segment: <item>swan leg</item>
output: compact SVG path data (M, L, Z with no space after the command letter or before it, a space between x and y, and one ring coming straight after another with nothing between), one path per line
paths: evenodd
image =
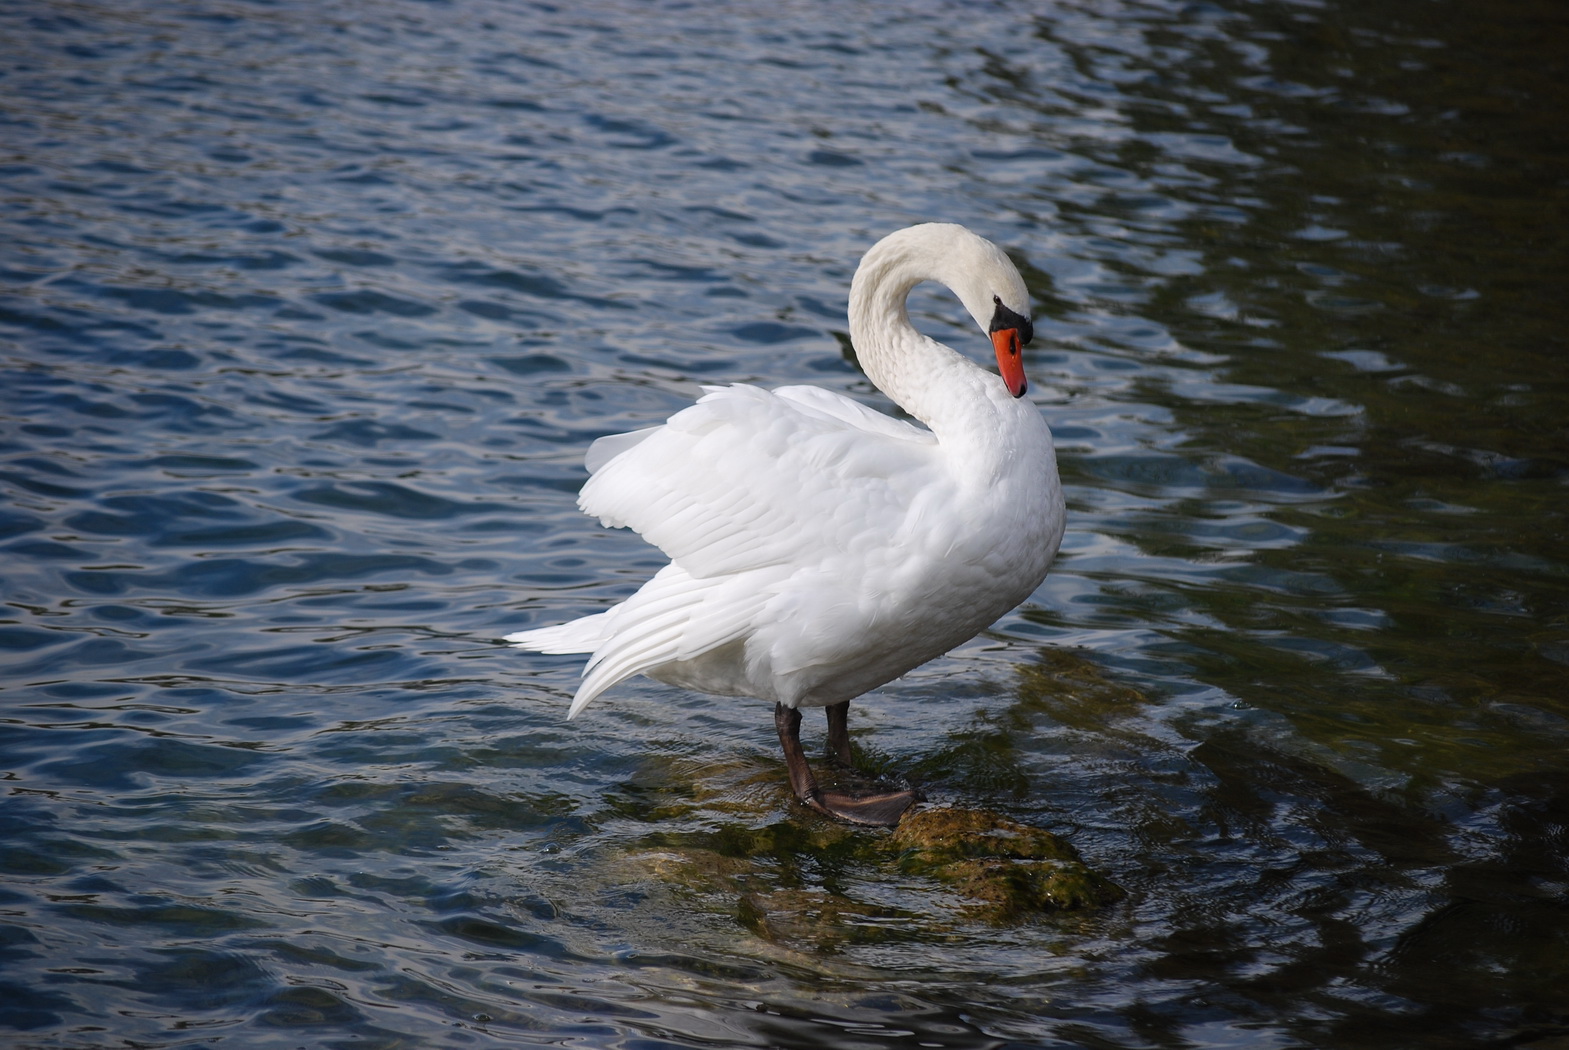
M819 787L807 761L799 739L800 711L777 703L775 713L775 724L784 753L793 792L802 802L821 813L849 823L891 827L897 825L901 817L921 797L912 790L884 793L857 798L838 792L825 792Z
M848 712L850 701L846 700L836 704L828 705L825 709L828 726L828 749L831 758L841 766L852 767L853 761L847 725Z

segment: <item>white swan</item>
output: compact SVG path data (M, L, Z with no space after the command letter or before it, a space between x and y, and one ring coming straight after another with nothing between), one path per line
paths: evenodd
M814 387L708 387L703 398L656 427L600 439L589 448L579 506L608 526L629 526L668 555L669 563L632 596L603 613L506 637L518 647L548 653L591 653L568 718L619 681L639 673L706 693L771 700L794 791L803 802L826 814L857 823L893 826L919 795L909 789L857 798L819 789L799 743L800 707L826 707L831 754L849 763L848 702L971 638L1030 595L1045 576L1063 535L1065 510L1050 431L1026 392L1020 347L1032 337L1025 284L1003 251L960 225L924 224L894 232L867 251L852 281L848 314L853 345L866 376L927 429L890 418L834 392ZM1001 378L914 329L906 313L907 294L924 279L950 287L995 346Z

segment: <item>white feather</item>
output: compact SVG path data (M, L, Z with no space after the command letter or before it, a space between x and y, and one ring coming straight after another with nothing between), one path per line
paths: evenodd
M656 427L599 439L590 447L579 506L608 526L633 528L672 562L626 601L601 614L508 636L507 641L538 652L592 652L569 716L621 680L640 673L716 694L757 697L793 706L835 703L876 687L964 641L1028 596L1044 577L1063 533L1063 503L1049 430L1031 403L1011 397L999 378L912 329L904 313L905 297L918 280L937 279L954 290L984 329L995 303L1026 315L1024 284L1003 252L959 226L928 225L893 233L866 254L852 286L850 328L859 359L869 378L930 429L892 419L834 392L812 387L709 386L698 402Z

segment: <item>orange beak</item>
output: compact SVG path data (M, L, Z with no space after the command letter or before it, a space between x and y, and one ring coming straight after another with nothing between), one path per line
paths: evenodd
M1011 395L1016 398L1024 396L1027 389L1027 382L1022 363L1022 344L1018 330L1013 328L1003 328L992 332L991 336L994 346L1001 375Z

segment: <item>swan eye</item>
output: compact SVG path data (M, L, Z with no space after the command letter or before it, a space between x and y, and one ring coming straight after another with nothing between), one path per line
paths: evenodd
M1033 324L1031 320L1005 306L999 296L994 295L994 312L988 332L996 332L1003 329L1012 329L1016 331L1022 344L1029 344L1033 337Z

